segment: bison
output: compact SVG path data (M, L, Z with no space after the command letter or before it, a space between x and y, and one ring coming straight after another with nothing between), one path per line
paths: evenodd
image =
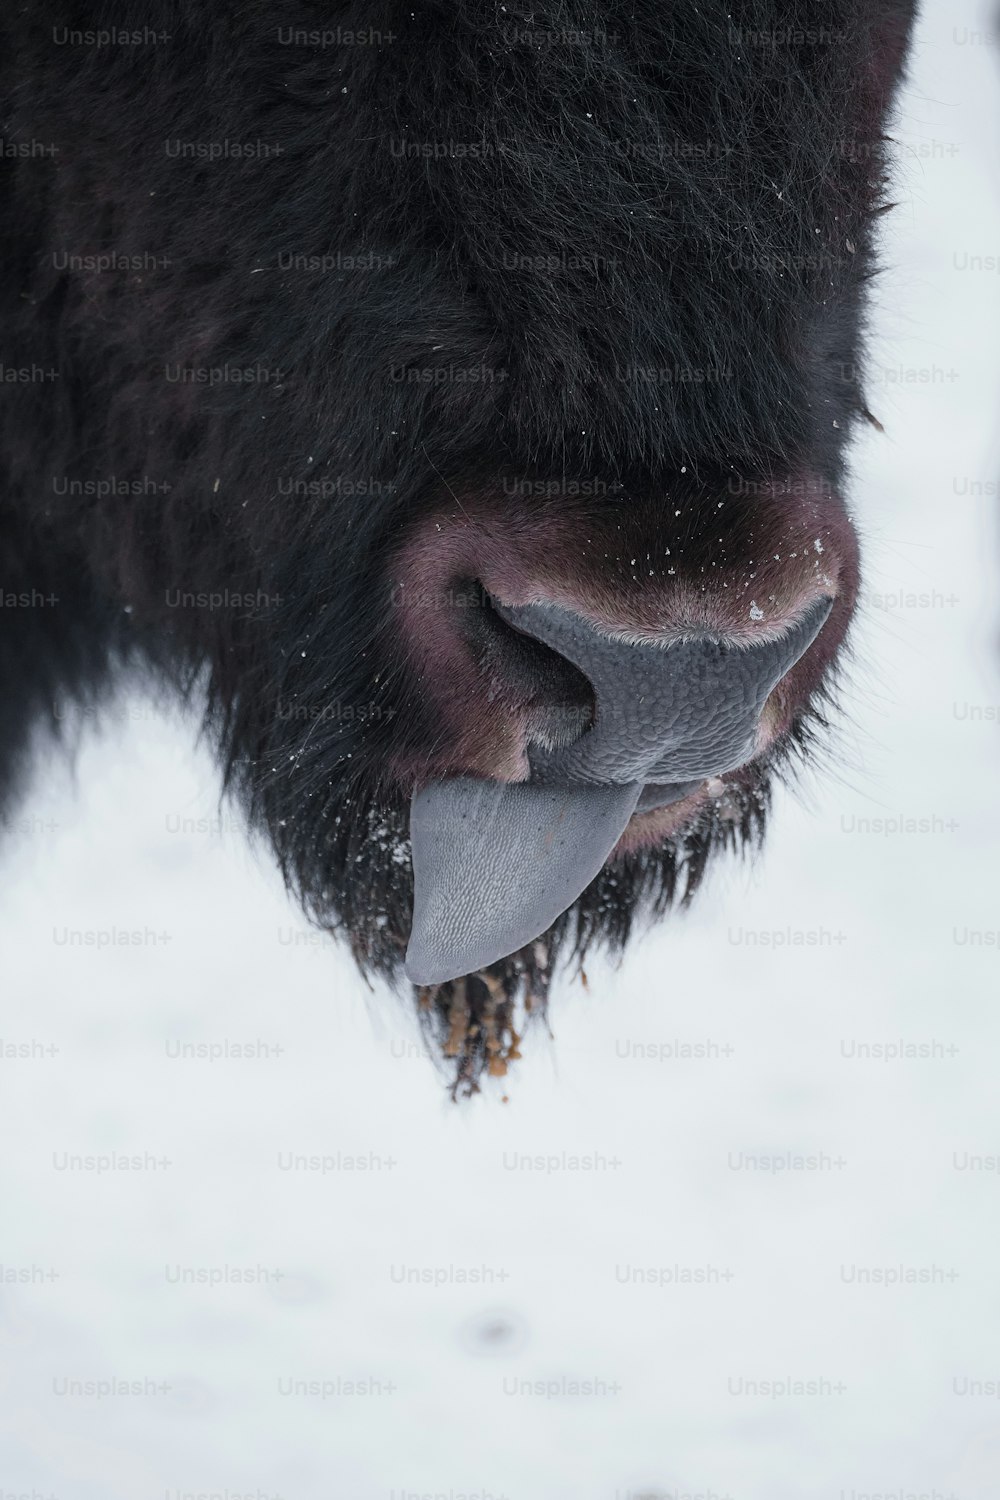
M69 702L89 712L132 674L150 675L199 705L229 793L273 850L288 885L312 921L345 936L364 974L409 980L464 1093L515 1057L523 1015L543 1009L556 960L601 942L619 951L638 918L690 900L713 853L760 841L773 785L807 755L827 720L858 592L858 549L845 498L845 455L857 424L871 420L863 389L864 312L888 178L886 127L913 20L910 0L701 0L522 0L108 4L37 0L0 20L2 268L0 283L0 796L10 805L41 728L61 729Z

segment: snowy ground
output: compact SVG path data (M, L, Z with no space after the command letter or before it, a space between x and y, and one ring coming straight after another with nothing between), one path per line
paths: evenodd
M1000 1495L1000 1371L998 1270L1000 967L998 719L1000 280L966 257L1000 255L1000 55L981 40L990 18L965 0L927 0L899 134L905 146L877 321L874 396L887 430L858 449L855 494L870 570L852 707L834 775L813 778L805 806L783 798L760 869L722 871L693 912L650 937L617 974L593 967L588 994L567 980L554 1000L555 1045L535 1037L503 1103L450 1107L403 1009L365 992L340 952L313 939L234 829L215 830L216 776L189 729L134 700L103 738L91 734L73 779L57 765L41 776L2 862L0 1425L0 1493L110 1500L203 1493L288 1500L411 1500L414 1495L505 1500L859 1500L872 1494L982 1500ZM81 950L66 943L68 931L149 930L144 946ZM265 1043L256 1059L183 1059L180 1043ZM137 1155L139 1171L71 1170L66 1155ZM138 1381L136 1394L85 1395L71 1382ZM860 1058L870 1042L925 1049L925 1057ZM290 1154L333 1158L328 1170L289 1169ZM754 1392L760 1382L814 1382L800 1393Z

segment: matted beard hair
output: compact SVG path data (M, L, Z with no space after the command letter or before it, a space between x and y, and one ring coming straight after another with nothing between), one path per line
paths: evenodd
M583 965L588 954L599 949L618 959L637 926L647 926L673 907L686 908L701 885L713 858L725 851L746 857L762 848L775 784L795 785L799 772L827 739L840 669L835 669L765 756L721 778L721 791L706 801L686 828L650 847L626 852L607 864L577 899L546 932L521 950L475 973L434 986L410 987L423 1035L454 1100L479 1093L483 1076L502 1079L520 1056L520 1042L545 1016L556 968L574 964L586 983ZM382 980L398 991L404 986L403 959L409 934L413 897L408 802L361 772L314 807L305 830L301 819L268 819L265 806L276 787L250 789L251 815L272 843L287 887L314 926L346 941L365 981Z

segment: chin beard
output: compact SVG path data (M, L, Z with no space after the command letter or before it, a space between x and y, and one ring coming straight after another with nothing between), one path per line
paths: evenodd
M775 783L794 783L801 765L812 760L817 738L828 726L824 711L830 696L822 691L763 757L723 777L717 795L706 797L684 828L654 844L615 854L568 910L532 944L482 970L436 986L409 987L402 973L413 902L408 800L365 770L306 799L310 817L302 817L302 789L280 780L255 789L247 786L252 822L265 827L288 888L315 926L347 941L363 978L411 990L426 1043L455 1100L479 1093L483 1076L502 1079L519 1056L522 1038L544 1020L556 968L573 965L586 985L586 956L600 950L616 960L635 931L649 926L673 907L685 908L697 892L713 859L724 852L747 856L762 847Z

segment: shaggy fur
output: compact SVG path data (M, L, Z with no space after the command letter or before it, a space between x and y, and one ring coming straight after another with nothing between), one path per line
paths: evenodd
M432 755L437 726L399 657L390 565L400 537L432 511L515 476L557 508L574 483L590 485L588 505L655 508L680 483L704 523L684 522L691 576L713 555L713 510L731 487L810 473L836 493L852 428L867 414L859 377L863 296L884 184L884 126L911 22L911 0L740 0L542 0L371 0L367 3L39 0L7 7L0 24L0 464L0 797L10 802L37 728L64 719L66 702L92 703L129 668L152 671L186 692L207 690L206 718L227 780L314 921L346 933L364 970L396 977L410 911L405 782L391 767ZM516 1053L515 1001L541 1007L558 950L625 942L636 914L691 895L713 849L760 838L773 771L808 744L833 676L832 659L765 764L746 768L659 847L624 854L532 950L420 1001L466 1087Z

